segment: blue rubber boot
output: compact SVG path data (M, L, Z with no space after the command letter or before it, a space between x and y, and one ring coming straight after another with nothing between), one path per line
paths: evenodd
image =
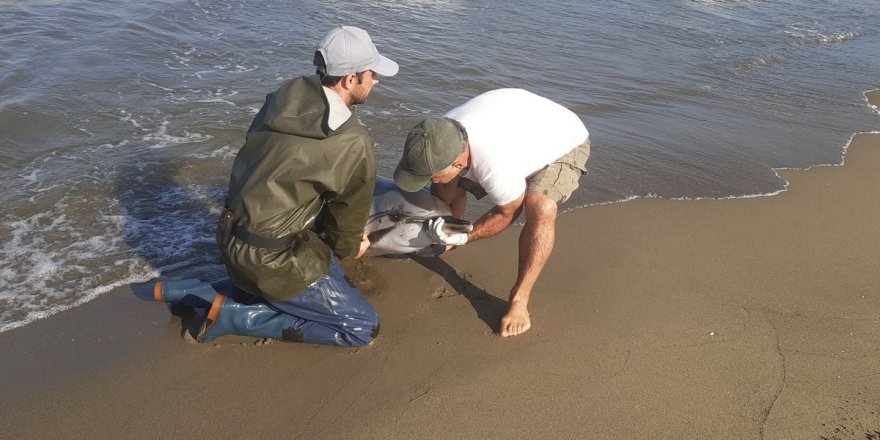
M247 304L239 303L223 295L217 294L196 339L200 342L207 342L224 335L235 335L277 339L293 342L304 342L302 332L298 329L304 321L291 315L280 312L263 303Z
M162 282L157 282L153 287L153 301L173 303L195 308L210 308L219 292L211 283L207 283L197 279L187 279Z

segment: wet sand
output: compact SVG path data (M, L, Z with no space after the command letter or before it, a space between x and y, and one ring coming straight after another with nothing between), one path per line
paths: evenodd
M56 316L0 335L0 431L3 438L289 438L293 439L532 438L799 438L880 438L880 294L880 171L880 133L856 135L843 165L780 172L790 183L789 190L774 197L709 201L638 200L584 209L560 216L555 252L535 289L531 305L533 329L521 337L501 338L495 333L515 271L518 227L498 237L466 246L440 259L400 261L373 258L348 268L383 316L382 333L373 346L360 350L258 341L252 338L226 337L204 345L182 340L182 321L161 304L139 301L126 288Z

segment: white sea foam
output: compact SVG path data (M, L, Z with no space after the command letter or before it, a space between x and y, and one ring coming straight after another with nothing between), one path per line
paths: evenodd
M810 25L799 23L788 26L788 28L783 32L799 44L836 44L846 42L861 36L861 32L850 30L827 30L815 29Z
M196 99L192 100L192 102L203 103L221 103L230 105L237 108L237 104L230 99L240 93L237 91L232 91L219 90L215 91L207 91L208 98Z
M204 142L212 139L212 136L198 133L194 133L184 130L182 136L168 135L167 130L169 122L165 119L156 130L156 131L145 136L142 139L148 142L156 142L149 148L159 149L181 144L196 143Z
M191 55L195 52L195 47L190 47L190 49L181 53L172 52L171 55L173 59L171 60L166 60L162 63L169 69L174 70L188 70L192 68L189 63L192 59Z
M149 275L133 276L125 278L103 285L85 291L80 298L69 304L59 305L46 309L37 309L26 312L25 317L16 321L0 323L0 333L24 326L39 319L44 319L63 311L77 307L89 302L114 289L136 283L143 283L160 276L160 272L153 270Z
M226 104L231 106L235 106L237 105L233 102L225 99L217 98L213 98L209 99L202 99L194 100L191 102L202 103L219 103Z
M146 129L135 119L131 113L124 109L120 109L119 111L122 116L120 119L121 121L128 122L134 127L142 130Z
M226 145L218 149L207 152L191 153L185 156L198 159L219 159L223 161L230 161L234 159L240 148Z
M151 82L146 81L143 83L161 90L171 92L175 91L175 89L170 88L159 85Z
M30 182L36 182L38 178L38 176L41 170L39 169L32 169L30 173L22 178L24 179L23 180Z
M864 99L868 106L870 108L876 113L880 114L880 107L879 109L877 105L872 104L868 99L868 93L876 92L880 92L880 89L876 89L863 93Z

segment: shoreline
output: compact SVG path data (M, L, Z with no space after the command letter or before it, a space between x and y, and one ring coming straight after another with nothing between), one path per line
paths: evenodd
M880 131L855 132L842 147L840 161L836 163L822 163L803 168L780 167L771 169L778 179L784 182L783 188L765 193L746 194L721 197L658 197L653 194L639 195L634 195L618 200L566 207L560 211L560 215L578 211L589 208L620 203L625 203L640 199L658 199L682 201L727 200L746 199L776 196L788 190L789 182L782 176L781 172L790 171L805 171L820 167L829 167L844 166L846 159L847 151L855 136L880 132ZM109 292L125 287L130 283L145 283L158 278L148 278L133 275L127 280L122 280L106 285L97 286L71 304L54 310L41 311L34 316L21 321L0 325L0 334L29 325L40 320L49 319L58 314L81 306L97 299ZM868 107L880 116L880 89L873 89L863 92L863 96ZM476 215L487 207L481 205L477 202L469 204L467 215ZM178 267L168 270L172 275ZM473 210L474 206L480 206L480 210ZM154 272L161 272L162 269L153 269ZM518 219L516 224L521 225L521 219Z
M9 438L183 438L217 436L224 438L519 438L880 438L880 376L875 374L880 326L879 197L880 133L858 133L847 148L844 165L780 171L789 189L773 197L708 200L640 199L576 210L559 217L556 247L529 303L533 326L527 334L507 339L495 335L508 289L515 276L518 227L435 259L402 261L371 258L347 268L382 317L382 332L372 346L356 350L226 337L204 345L182 340L183 323L163 305L139 300L125 287L74 309L1 333L0 428ZM880 91L866 96L877 104Z

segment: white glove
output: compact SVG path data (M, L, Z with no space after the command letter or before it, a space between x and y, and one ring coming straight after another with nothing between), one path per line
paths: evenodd
M460 246L466 244L468 240L468 236L467 233L459 232L446 232L444 229L445 220L441 217L437 217L428 221L428 234L434 242L445 245L454 246Z

